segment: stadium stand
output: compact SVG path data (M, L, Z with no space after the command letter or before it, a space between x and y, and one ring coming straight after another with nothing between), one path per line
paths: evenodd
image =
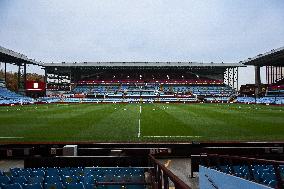
M275 104L279 105L284 104L284 97L279 97L273 96L275 97L262 97L258 98L252 97L237 97L237 98L236 102L243 103L248 103L252 104L250 103L263 104Z
M284 97L284 79L283 79L279 81L274 84L272 84L272 85L268 87L266 95L268 97L275 96L280 97Z
M243 142L193 141L182 140L182 142L169 140L165 142L159 140L152 142L141 140L137 143L112 143L108 140L103 143L98 143L85 141L79 142L78 154L73 156L67 156L63 154L64 146L75 141L64 143L58 138L51 138L55 141L33 143L29 141L25 143L9 141L0 145L0 157L4 159L25 159L24 168L12 168L8 171L0 171L0 189L51 188L75 189L80 188L126 188L139 189L149 185L153 188L167 189L171 186L180 189L191 189L153 156L170 158L175 157L188 157L194 154L202 154L212 152L228 153L228 156L216 155L207 155L203 159L199 170L200 178L200 188L230 188L225 186L227 180L245 181L243 187L236 184L235 188L253 188L257 184L261 187L283 188L283 182L284 172L283 161L277 161L238 157L234 157L235 153L239 155L262 156L283 159L283 142L268 142L264 141L250 142ZM48 89L55 96L40 98L36 103L92 103L107 102L111 103L122 102L132 103L139 102L208 102L219 101L226 102L236 94L234 83L237 73L233 70L242 65L216 65L212 64L205 66L201 63L182 62L169 63L149 63L128 63L132 66L130 70L125 62L115 63L103 63L97 62L93 63L49 64L39 64L33 62L44 67L46 72L45 78L54 80L46 83ZM283 81L269 86L265 97L258 98L238 96L235 102L272 104L283 104ZM34 103L33 99L15 93L7 89L4 82L0 86L0 104L17 104ZM122 166L118 163L127 164L134 161L141 163L141 159L148 161L144 165L150 167L146 168L130 165ZM18 66L22 65L24 56L19 58L12 58L11 62L18 61ZM20 56L11 51L10 54L4 53L0 56ZM22 139L12 136L2 136L2 139ZM85 164L93 166L97 162L105 166L90 167ZM146 177L146 170L150 175L150 183ZM123 66L109 66L109 64L122 64ZM106 160L109 158L114 158L111 163ZM209 124L213 123L216 119L210 119ZM149 68L149 64L158 64ZM55 128L61 123L54 123ZM135 66L131 64L140 64L143 66ZM231 120L225 120L226 125ZM227 84L225 80L225 74L227 78ZM199 114L196 119L200 119Z
M0 105L17 104L29 104L34 103L34 99L18 94L7 89L3 80L1 81L0 82Z
M235 90L219 81L215 80L185 80L181 81L173 80L165 80L152 82L138 81L133 80L121 81L104 81L104 82L96 80L97 81L80 81L71 93L74 96L81 95L85 95L88 97L100 99L101 98L107 99L110 98L122 98L118 101L123 101L123 99L128 98L152 98L151 101L188 101L192 102L197 101L197 97L202 96L208 101L228 101L231 96L235 94Z
M268 86L264 86L262 87L263 89L262 91L266 90L266 92L263 92L264 95L265 96L256 98L254 95L254 91L255 87L254 85L250 85L242 86L241 89L241 95L238 96L236 100L236 102L244 103L248 103L267 104L275 104L279 105L284 104L284 79L282 79L275 83Z
M283 188L284 166L284 161L279 161L260 159L243 157L235 156L222 155L212 154L209 154L201 156L200 175L200 184L201 188L210 188L214 186L218 188L226 188L225 186L235 183L236 184L235 188L266 188L257 186L257 182L259 184L268 186L272 188ZM237 177L242 178L242 179L235 178ZM243 179L248 181L241 180Z
M48 189L60 188L73 189L80 189L97 188L109 188L113 189L117 188L121 188L138 189L145 188L144 185L146 185L144 173L146 169L142 168L128 167L101 168L97 167L89 167L81 168L83 167L72 168L67 167L63 168L11 168L9 172L1 172L0 181L0 186L4 188L39 189L43 188Z

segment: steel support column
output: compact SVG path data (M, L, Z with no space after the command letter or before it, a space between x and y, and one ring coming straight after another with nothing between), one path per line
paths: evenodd
M231 88L235 89L235 68L232 68L233 71L232 76L233 79L232 84L233 87Z
M237 92L239 89L239 85L238 80L239 76L238 67L236 68L237 70L237 82L236 80L237 84Z
M21 69L21 65L19 63L18 68L18 79L17 77L18 81L18 84L17 82L18 86L18 90L17 90L19 93L21 86L21 71L20 73Z
M275 66L275 73L276 71L275 78L276 76L275 82L279 81L278 80L278 68L279 67Z
M229 77L230 79L229 72L229 68L227 68L227 84L228 86L230 82L229 79L230 81Z
M255 92L255 96L258 97L259 96L260 88L261 81L260 74L260 66L255 66L255 83L256 87Z
M273 68L274 67L270 66L270 76L271 76L270 80L270 84L274 83L273 82Z
M238 67L229 67L231 68L226 68L225 72L224 73L224 84L226 84L232 88L238 90Z
M24 65L24 76L23 87L25 95L26 93L26 84L27 78L26 73L27 75L26 71L27 73L26 69L26 65L27 66L25 62Z
M267 65L266 67L266 83L269 84L269 77L268 70L269 70Z
M275 73L274 72L275 70L273 66L271 66L272 68L272 79L271 84L274 83L275 79Z
M4 70L5 74L4 72L5 76L4 74L5 79L5 83L7 83L7 63L5 61L4 65L5 63L5 70L4 68L5 72Z
M45 89L45 97L47 94L47 68L44 68L44 75L45 73L44 77Z

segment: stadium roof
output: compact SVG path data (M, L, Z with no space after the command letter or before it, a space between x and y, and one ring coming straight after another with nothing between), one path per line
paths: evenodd
M34 60L30 59L26 56L24 55L13 51L0 46L0 62L4 62L14 64L19 64L26 63L31 64L38 65L42 66L43 64Z
M249 58L246 60L239 62L246 65L250 65L267 66L284 66L284 47L283 47L276 49L272 49L272 50L263 54L260 54L255 57L251 58Z
M240 63L210 63L190 62L82 62L76 63L78 62L68 63L63 62L61 63L45 63L44 66L47 67L244 67L246 66Z

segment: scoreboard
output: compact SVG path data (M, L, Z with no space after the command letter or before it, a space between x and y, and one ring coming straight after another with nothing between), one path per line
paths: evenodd
M26 84L26 91L33 92L44 92L45 90L45 82L39 81L27 81Z

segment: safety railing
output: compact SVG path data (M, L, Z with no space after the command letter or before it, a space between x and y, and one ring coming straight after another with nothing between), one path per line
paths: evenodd
M156 189L169 189L170 185L170 181L171 181L176 189L192 189L179 178L175 175L154 157L155 156L149 155L149 157L150 161L154 168L153 170L152 177L153 175L152 181L153 179L153 188Z

